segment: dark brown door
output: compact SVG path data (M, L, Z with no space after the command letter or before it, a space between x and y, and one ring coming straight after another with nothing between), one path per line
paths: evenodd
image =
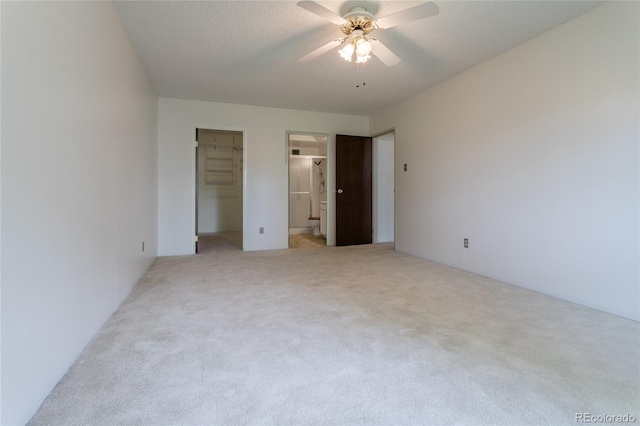
M372 243L372 137L336 135L336 246L367 244Z

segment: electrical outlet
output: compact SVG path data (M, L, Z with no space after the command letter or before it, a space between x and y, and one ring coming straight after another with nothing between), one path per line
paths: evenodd
M404 170L406 173L407 169L407 164L404 164Z
M464 248L469 248L469 242L468 238L464 238L463 245L464 243Z
M260 227L259 230L259 234L264 234L264 227Z

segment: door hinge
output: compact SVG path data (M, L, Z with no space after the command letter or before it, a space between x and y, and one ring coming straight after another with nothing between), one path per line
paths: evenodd
M194 240L196 242L198 242L198 235L195 235Z
M198 148L199 146L199 145L198 141L195 141L195 147Z

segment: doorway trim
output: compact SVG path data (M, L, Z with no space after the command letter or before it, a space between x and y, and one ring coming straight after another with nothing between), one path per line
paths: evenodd
M192 140L191 161L192 168L191 173L191 188L192 200L191 205L194 209L194 223L193 230L195 231L197 217L198 213L197 208L197 190L196 159L196 152L197 130L200 129L205 130L242 132L242 188L243 192L242 197L242 217L243 235L242 250L244 251L246 246L245 235L246 224L247 220L246 216L247 186L247 151L246 147L247 143L247 138L246 129L242 128L225 126L211 125L199 125L197 124L192 126L191 136ZM194 245L194 254L195 252L195 243Z

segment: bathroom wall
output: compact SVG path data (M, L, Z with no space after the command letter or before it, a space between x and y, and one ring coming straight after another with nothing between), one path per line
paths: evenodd
M309 144L303 144L295 143L297 144L290 147L290 154L294 155L311 156L326 156L326 145L323 150L322 147L316 146L303 146ZM297 151L297 154L294 154L294 151Z
M327 161L326 157L313 157L310 162L311 172L311 192L312 216L320 218L320 201L327 201L326 186L326 176L327 166L326 168ZM319 165L315 163L320 163Z

